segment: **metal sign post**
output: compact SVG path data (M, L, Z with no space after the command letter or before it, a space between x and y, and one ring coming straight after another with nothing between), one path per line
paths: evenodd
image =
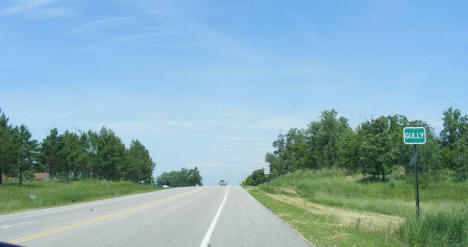
M423 144L427 143L426 142L426 135L425 128L423 127L406 127L403 131L403 136L405 145L406 144L412 144L414 148L413 147L414 152L415 180L415 192L416 214L419 219L419 204L418 171L418 164L417 149L416 145Z
M412 145L414 146L415 164L415 194L416 210L416 214L419 219L419 199L418 176L418 164L417 149L416 144Z
M269 181L270 173L270 167L268 166L264 168L264 174L267 180L267 192L268 190Z
M268 192L269 184L269 175L267 175L267 190Z

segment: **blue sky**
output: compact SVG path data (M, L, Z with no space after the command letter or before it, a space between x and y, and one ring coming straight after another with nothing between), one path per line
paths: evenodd
M0 6L0 106L14 124L25 123L31 130L35 138L42 139L51 128L57 127L60 131L97 130L102 126L112 128L128 145L133 138L145 144L157 165L156 175L169 170L198 166L206 184L214 184L220 179L227 179L231 184L236 183L255 169L265 166L264 154L272 149L271 144L278 135L293 127L305 127L308 122L318 119L321 111L333 108L349 119L352 126L376 116L400 113L412 119L424 119L440 131L442 111L451 106L468 111L468 5L465 1L258 1L154 1L2 0Z

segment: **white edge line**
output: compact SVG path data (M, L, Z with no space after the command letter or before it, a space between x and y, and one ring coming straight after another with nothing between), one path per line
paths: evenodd
M219 217L222 210L225 204L227 197L229 189L229 186L226 190L223 201L222 202L218 210L209 227L200 245L200 247L207 247L212 234L214 230Z

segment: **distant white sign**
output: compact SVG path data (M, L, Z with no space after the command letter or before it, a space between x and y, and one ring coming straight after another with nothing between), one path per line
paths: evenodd
M264 175L270 175L270 167L268 166L264 168Z

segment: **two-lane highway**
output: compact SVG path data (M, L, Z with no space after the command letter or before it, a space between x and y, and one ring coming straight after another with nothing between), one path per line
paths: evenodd
M78 204L74 205L25 212L0 216L0 241L26 246L180 246L311 246L285 223L257 201L247 192L239 186L205 186L172 189Z

